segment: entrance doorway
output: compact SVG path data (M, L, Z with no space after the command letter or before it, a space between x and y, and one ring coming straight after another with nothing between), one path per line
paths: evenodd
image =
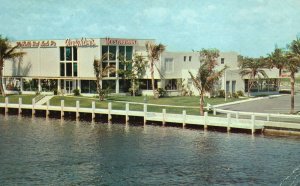
M67 94L71 94L73 90L73 81L71 80L66 80L65 83L66 83L65 88L65 90Z

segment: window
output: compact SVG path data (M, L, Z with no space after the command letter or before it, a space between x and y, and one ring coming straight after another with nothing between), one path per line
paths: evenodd
M66 63L66 76L72 76L72 63Z
M232 93L235 93L236 91L236 80L233 80L232 83Z
M186 56L184 56L184 63L186 60Z
M226 81L226 91L225 89L226 93L229 93L230 89L229 86L230 88L230 81Z
M126 60L131 60L132 59L133 47L131 46L126 46Z
M191 63L192 56L189 56L189 60Z
M221 64L224 64L225 62L225 58L221 58Z
M60 47L60 76L66 76L75 77L78 75L77 62L78 58L77 53L77 47Z
M81 93L97 93L97 90L96 81L92 80L81 80Z
M60 76L65 76L65 63L60 63Z
M173 72L174 68L173 70L173 58L165 58L165 68L166 72Z

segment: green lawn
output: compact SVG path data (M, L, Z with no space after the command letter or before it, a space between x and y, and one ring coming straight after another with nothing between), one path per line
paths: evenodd
M55 96L50 100L50 104L57 106L61 105L61 100L64 100L64 106L71 106L76 107L76 100L80 101L80 107L92 108L92 101L96 101L96 108L108 108L108 102L112 102L112 108L116 110L125 110L125 102L135 102L130 104L130 110L143 111L143 104L134 104L137 103L144 103L144 99L146 98L148 104L160 104L158 105L149 105L147 109L151 112L162 112L162 109L166 109L167 113L182 113L183 110L186 110L187 114L199 114L199 97L191 96L193 97L168 97L157 99L152 98L154 97L147 97L139 96L135 97L127 96L108 96L106 100L101 102L96 98L81 97L81 96L77 97L71 96ZM205 101L212 105L224 103L224 98L206 98ZM243 99L228 98L227 102L237 101ZM182 106L182 108L177 108L165 106L160 106L162 105ZM198 107L196 108L188 108L190 107Z
M6 96L9 98L9 103L19 103L19 98L22 98L22 103L25 104L30 104L32 103L32 99L37 96L35 95L10 95ZM0 97L0 103L4 103L5 101L5 97L1 96Z
M125 106L126 102L134 102L130 104L130 110L141 111L143 110L143 104L137 104L140 103L144 103L146 98L147 104L158 104L156 105L148 105L148 112L162 112L162 109L166 109L167 113L182 113L183 110L186 110L187 114L199 114L199 97L195 96L188 96L184 97L180 96L176 97L168 97L156 99L150 96L145 97L141 96L131 97L133 96L108 96L105 101L100 101L96 98L91 97L75 96L54 96L50 101L50 105L57 106L61 106L61 100L64 100L64 105L68 107L73 106L71 107L76 107L76 100L80 101L80 107L91 108L92 106L92 101L95 101L96 105L96 108L108 109L108 103L111 102L112 104L112 108L116 110L125 110ZM23 104L31 104L33 99L37 95L9 95L9 103L18 103L18 98L22 96ZM220 104L225 102L224 98L205 98L205 102L213 105ZM228 98L226 102L230 102L245 99L245 98L235 99L237 98ZM0 95L0 102L5 103L5 98ZM163 106L161 105L182 106L178 108L167 106ZM189 108L191 107L197 107L195 108Z

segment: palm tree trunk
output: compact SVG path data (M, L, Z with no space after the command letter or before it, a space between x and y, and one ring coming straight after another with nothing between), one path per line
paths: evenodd
M295 88L295 74L293 73L291 73L290 82L291 80L291 105L290 114L294 114L294 102Z
M155 63L151 62L150 71L151 69L151 81L153 93L154 98L158 98L156 94L155 87L154 82L155 84L154 77L154 64Z
M132 79L132 87L133 97L135 97L135 79Z
M278 82L278 92L280 90L281 80L282 72L282 68L279 68L279 78L277 84Z
M248 88L248 97L250 97L250 87L251 89L250 84L250 78L248 81L248 86L247 84Z
M200 115L203 116L204 114L204 92L201 91L200 94Z
M0 72L0 89L2 96L6 97L4 96L6 96L5 93L2 80L3 76L3 67L1 67Z

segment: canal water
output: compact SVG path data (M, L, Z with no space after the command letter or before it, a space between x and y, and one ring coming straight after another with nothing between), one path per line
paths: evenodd
M296 137L252 136L248 134L232 133L228 134L219 132L185 129L170 127L148 126L127 126L120 124L92 124L88 122L64 121L52 119L47 120L43 118L28 118L13 116L6 117L0 114L0 185L150 185L227 185L300 185L300 139Z

